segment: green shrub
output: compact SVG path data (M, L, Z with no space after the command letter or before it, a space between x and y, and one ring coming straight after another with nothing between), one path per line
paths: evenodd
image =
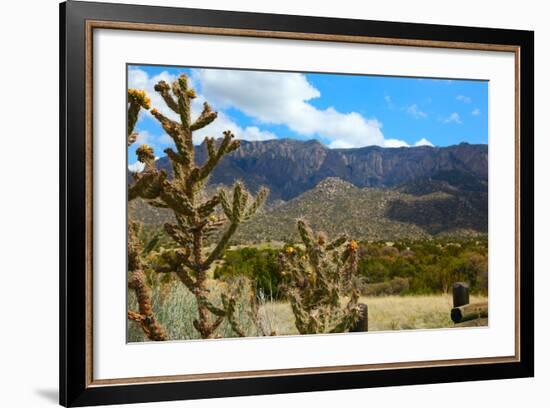
M380 294L397 294L422 295L446 293L450 292L453 283L457 281L469 282L472 293L487 294L488 285L487 266L487 239L481 238L460 241L450 238L437 240L411 241L399 241L390 246L383 242L362 242L359 247L358 274L363 282L364 293L373 296ZM214 277L218 279L226 277L243 275L252 280L258 295L263 294L277 300L284 299L284 295L279 288L282 282L278 272L277 257L279 249L247 247L225 251L224 264L215 269ZM400 279L407 279L407 287L396 286ZM298 245L293 245L294 249L303 255L303 249ZM385 284L376 286L379 282Z
M283 296L279 289L281 278L278 272L278 256L279 250L273 249L259 249L252 247L240 248L242 249L228 250L225 252L224 263L216 268L214 272L214 278L219 279L229 277L245 276L252 281L257 295L264 294L275 299L279 299Z
M487 239L478 237L474 239L462 239L444 238L436 240L409 241L405 240L392 243L380 242L364 242L360 244L358 271L363 281L368 285L383 283L387 285L372 286L374 293L389 290L388 283L397 278L408 278L409 287L404 291L408 294L427 294L448 293L451 289L453 283L457 281L464 281L468 282L473 293L486 294L488 289L487 257Z
M363 296L401 295L405 294L409 289L409 280L406 278L395 278L389 281L369 284L363 285L361 292Z

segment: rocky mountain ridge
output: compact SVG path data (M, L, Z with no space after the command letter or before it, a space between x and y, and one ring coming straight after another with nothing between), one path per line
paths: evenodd
M486 184L488 176L488 145L476 145L464 143L446 147L432 147L428 146L393 148L385 148L374 146L350 149L329 149L316 140L302 141L287 139L276 139L265 141L241 141L241 147L223 159L213 173L209 183L216 185L230 185L237 179L242 180L252 192L257 191L261 185L270 188L270 201L282 200L287 201L300 195L313 188L320 182L328 177L335 177L348 182L359 188L368 187L388 188L408 184L422 180L440 180L446 183L448 176L452 176L454 185L466 180L478 185ZM204 144L196 147L196 158L198 163L202 163L206 158L206 148ZM157 161L158 167L164 169L170 174L171 170L168 158L164 156Z

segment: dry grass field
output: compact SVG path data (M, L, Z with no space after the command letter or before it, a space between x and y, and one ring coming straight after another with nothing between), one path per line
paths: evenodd
M369 310L369 331L378 331L446 328L455 326L449 316L452 305L452 298L450 294L424 296L383 296L362 298L360 302L367 303ZM153 301L154 309L161 324L167 329L169 339L179 340L198 339L198 334L192 325L192 320L195 316L196 311L194 297L181 284L176 283L153 289ZM293 316L290 306L287 302L274 302L264 299L261 303L258 315L263 333L270 333L274 332L280 335L294 335L298 333L294 325ZM246 304L240 304L238 314L242 327L245 327L247 336L261 336L262 333L253 322ZM134 322L128 321L128 342L135 342L147 341L141 329ZM221 337L236 337L228 323L224 322L218 330ZM130 309L136 308L135 298L130 291L128 300ZM487 301L487 297L471 296L471 302ZM215 298L220 288L213 286L211 295Z

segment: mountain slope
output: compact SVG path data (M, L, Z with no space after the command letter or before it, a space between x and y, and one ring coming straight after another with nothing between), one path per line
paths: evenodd
M316 141L275 140L263 142L243 142L242 147L223 159L211 178L208 187L211 194L217 187L230 185L240 178L253 193L263 184L271 189L269 203L251 220L240 227L234 242L249 242L296 239L295 224L297 218L306 218L315 228L333 235L345 232L357 239L373 240L407 238L425 238L444 234L463 235L486 233L488 221L487 146L464 144L442 148L425 147L395 148L370 147L358 149L328 149ZM160 225L172 218L169 211L150 207L142 200L136 200L128 205L132 217L150 225ZM165 158L157 160L157 165L170 173L169 162ZM197 148L197 162L205 160L204 145Z
M266 141L241 141L241 147L223 159L211 177L210 183L228 185L239 179L243 181L251 191L255 192L262 184L270 189L270 201L281 200L287 201L313 188L321 181L329 177L336 177L349 182L358 187L394 187L416 180L430 178L445 172L465 175L476 180L486 182L488 168L487 145L472 145L464 143L459 145L439 148L426 146L403 148L384 148L375 146L353 149L328 149L317 141L302 141L287 139L279 139ZM197 147L197 162L202 163L206 158L206 149L204 144ZM157 160L157 165L171 173L170 165L167 157Z
M295 224L297 219L306 218L314 229L325 231L331 236L346 233L356 239L367 240L401 239L406 238L416 239L444 235L469 235L487 232L487 214L482 205L461 194L442 191L437 191L421 195L407 194L396 188L389 189L373 188L359 188L337 178L328 178L319 183L316 187L276 208L257 215L253 221L242 226L235 239L247 241L277 240L281 241L297 239Z

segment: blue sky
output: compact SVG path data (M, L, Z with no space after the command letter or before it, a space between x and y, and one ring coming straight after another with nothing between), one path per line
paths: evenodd
M375 145L394 147L422 145L446 146L465 142L486 144L488 140L488 82L479 81L330 74L294 73L189 68L128 65L128 87L146 90L152 100L152 106L169 116L176 118L152 88L161 79L170 83L182 72L187 74L198 95L193 104L193 114L198 115L205 100L219 113L218 119L211 125L194 134L194 143L200 143L205 136L221 137L223 130L230 129L237 138L248 140L264 140L276 138L291 138L303 140L316 139L331 148L348 148ZM129 163L135 163L134 151L139 142L151 144L158 156L165 155L162 151L172 143L158 123L148 112L143 112L135 129L140 135L137 143L129 149Z

